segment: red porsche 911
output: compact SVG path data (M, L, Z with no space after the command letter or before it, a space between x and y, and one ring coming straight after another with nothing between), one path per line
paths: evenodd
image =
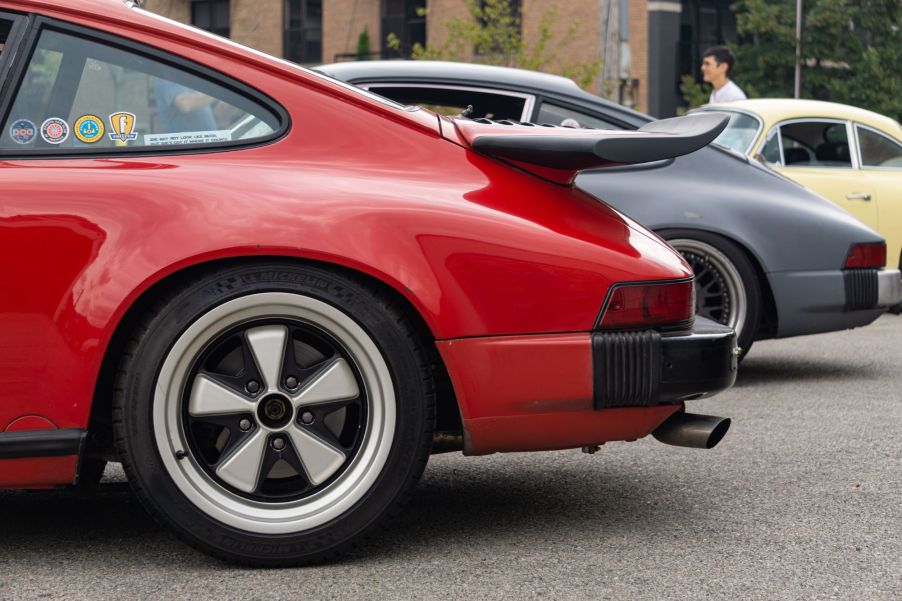
M655 235L571 185L578 170L665 159L701 148L720 133L726 120L718 115L654 122L636 132L590 131L443 117L416 107L406 107L200 31L162 19L120 0L0 0L0 254L3 258L0 311L0 488L35 489L97 481L106 461L121 461L133 489L150 513L190 544L222 558L254 565L291 565L329 558L379 528L407 499L431 452L458 450L468 454L586 447L652 435L671 444L710 448L724 435L730 420L686 413L683 402L727 389L735 379L737 349L732 329L694 317L693 277L685 261Z

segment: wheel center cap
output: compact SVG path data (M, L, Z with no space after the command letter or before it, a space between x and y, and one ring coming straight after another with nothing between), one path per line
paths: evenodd
M280 428L285 426L291 421L292 407L288 400L284 397L280 395L270 395L262 400L258 406L258 416L261 422L266 426L270 428Z

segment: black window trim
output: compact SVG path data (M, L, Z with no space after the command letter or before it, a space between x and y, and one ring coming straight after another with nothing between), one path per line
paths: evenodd
M8 20L14 22L7 40L0 61L0 90L6 89L3 82L6 82L19 55L23 46L23 39L29 27L29 15L19 13L0 11L0 19Z
M150 146L110 148L104 149L80 148L59 148L20 150L0 149L0 160L38 160L47 159L70 160L74 158L104 158L209 154L266 146L278 141L288 134L291 128L291 120L288 112L281 104L257 89L215 70L163 50L120 36L40 15L31 15L33 19L24 39L17 40L24 51L17 52L10 70L9 84L0 95L0 122L3 126L7 123L14 99L22 85L27 68L36 49L41 32L46 28L143 56L209 81L264 107L276 117L280 127L268 136L245 141L233 141L191 145L154 147Z

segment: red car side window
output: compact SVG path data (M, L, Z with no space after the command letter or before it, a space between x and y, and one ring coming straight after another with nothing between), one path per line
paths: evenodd
M72 150L104 152L138 148L145 150L251 141L271 136L280 128L279 118L266 107L221 85L187 71L125 49L46 28L42 33L22 79L0 134L0 151L24 153L36 151L65 153Z

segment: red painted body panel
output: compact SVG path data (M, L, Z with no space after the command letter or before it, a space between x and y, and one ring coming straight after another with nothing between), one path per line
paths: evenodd
M467 420L498 416L509 416L536 413L570 412L591 409L593 397L591 342L589 333L571 334L476 338L438 342L437 346L452 377L463 419Z
M164 49L231 75L278 100L293 118L289 134L269 146L211 154L95 159L22 160L0 162L0 256L5 257L4 279L0 282L0 430L22 415L42 414L61 428L85 428L103 355L123 315L141 294L165 276L192 265L227 257L278 256L330 262L372 275L402 293L424 318L436 339L589 331L593 326L608 288L613 282L683 278L692 273L680 257L656 237L607 206L575 190L557 186L478 155L441 137L435 114L394 107L280 61L201 33L192 33L113 1L85 0L65 6L43 1L0 2L4 10L34 10ZM452 372L458 396L472 396L467 381L470 355L457 354ZM654 418L636 417L641 411L622 413L617 419L636 422L624 431L642 431L661 411L648 411ZM546 388L553 398L570 397L575 385L567 382L557 391L552 383ZM480 420L502 414L475 407Z
M74 484L78 462L78 456L72 456L7 459L0 460L0 489L47 489Z
M68 456L7 459L0 459L0 488L21 488L38 489L55 488L60 486L74 483L79 459L77 455ZM9 423L3 432L19 432L49 430L55 430L57 426L44 417L35 415L25 415Z
M618 408L595 411L590 410L544 414L487 417L468 421L465 425L468 440L471 447L470 454L484 454L514 450L525 451L555 450L603 444L610 441L632 441L648 435L671 415L681 409L680 405L663 405L655 407L631 408Z
M34 415L26 415L16 419L7 425L4 432L15 432L56 429L56 425L50 421L43 417Z
M588 333L478 338L438 342L437 346L452 377L466 433L465 453L475 455L503 451L549 450L593 445L616 440L633 440L646 436L681 406L673 405L651 408L593 410L593 377L591 339Z

